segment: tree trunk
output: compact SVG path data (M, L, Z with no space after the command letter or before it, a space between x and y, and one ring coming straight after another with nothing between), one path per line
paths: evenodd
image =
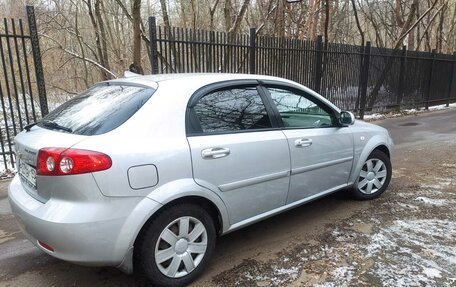
M160 0L160 2L162 13L164 23L165 27L170 27L170 22L167 8L166 1L167 0ZM136 1L138 0L133 0Z
M321 0L309 0L309 8L308 25L307 25L309 33L309 39L313 41L315 41L317 37L318 16L318 12L319 2Z
M101 38L99 29L98 24L93 12L92 4L91 0L87 0L86 4L88 8L88 11L91 22L95 35L96 46L97 52L96 59L99 63L102 66L108 70L110 70L106 68L106 64L104 61L105 58L103 54L103 51L101 43ZM104 70L102 68L101 72L102 78L103 80L107 80L111 78L111 75Z
M102 18L100 8L100 4L101 0L96 0L95 5L95 14L100 32L100 41L102 53L103 60L102 62L106 69L110 70L110 67L108 54L107 41L106 39L107 37L105 29L104 22Z
M364 32L361 26L358 15L356 5L354 0L351 0L352 5L357 27L361 37L361 46L364 46L365 40Z
M441 53L442 51L443 46L442 44L444 35L443 32L443 28L445 16L446 11L447 3L445 3L442 10L441 9L439 23L437 30L436 37L436 46L438 53Z
M132 7L132 15L133 21L132 19L133 39L133 62L130 66L130 71L137 73L142 74L144 73L141 64L141 34L140 29L141 15L140 10L141 12L141 0L133 0Z

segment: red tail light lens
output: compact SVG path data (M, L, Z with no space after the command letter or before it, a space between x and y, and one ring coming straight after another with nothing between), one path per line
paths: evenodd
M70 175L88 173L109 169L112 165L111 158L105 154L93 151L79 149L53 148L44 148L39 150L37 162L37 175Z

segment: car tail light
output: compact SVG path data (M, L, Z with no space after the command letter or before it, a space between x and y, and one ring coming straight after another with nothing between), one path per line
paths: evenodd
M70 175L88 173L109 169L112 165L111 159L108 155L94 151L68 148L44 148L39 150L37 162L37 175Z

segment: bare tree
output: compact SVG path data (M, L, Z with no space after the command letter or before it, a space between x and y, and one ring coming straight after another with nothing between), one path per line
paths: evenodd
M438 0L435 0L432 6L417 20L413 24L413 20L418 4L418 0L414 0L411 7L408 17L401 30L400 35L397 39L393 47L393 53L397 53L398 50L402 44L403 39L407 36L414 27L420 23L421 19L430 13L430 12L435 6ZM376 99L377 99L378 93L390 70L393 65L394 57L390 57L386 64L371 93L369 101L367 106L372 108L375 103Z

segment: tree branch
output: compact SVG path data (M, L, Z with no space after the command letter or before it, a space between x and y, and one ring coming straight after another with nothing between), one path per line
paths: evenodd
M47 35L42 33L37 33L41 36L50 40L54 43L63 51L74 57L82 60L92 64L94 65L104 72L105 72L109 74L115 78L118 78L117 75L112 72L96 61L89 58L84 57L78 54L73 51L66 49L68 48L63 47L61 43L53 38Z

